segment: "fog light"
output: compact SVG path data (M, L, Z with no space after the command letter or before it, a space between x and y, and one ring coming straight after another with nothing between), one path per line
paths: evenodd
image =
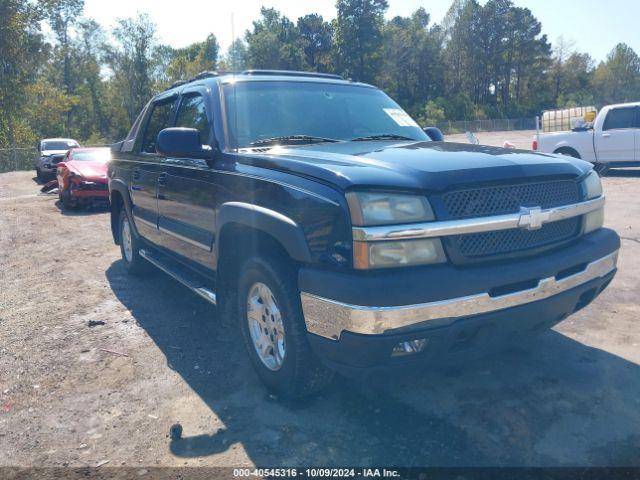
M391 356L403 356L415 354L422 352L427 345L428 339L417 339L409 341L403 342L398 343L393 349Z
M584 222L584 234L586 234L603 227L604 221L604 209L602 208L591 212L585 215Z

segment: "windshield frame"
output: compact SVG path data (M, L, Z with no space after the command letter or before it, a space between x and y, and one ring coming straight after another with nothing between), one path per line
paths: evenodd
M335 81L319 79L308 80L306 79L254 79L249 80L239 79L234 79L220 83L219 88L219 96L220 108L225 145L224 151L229 152L237 153L242 150L250 150L256 148L265 148L268 146L262 147L239 146L237 140L234 135L234 128L229 124L230 120L229 112L227 109L227 95L233 95L233 88L240 84L249 83L263 83L328 85L340 87L355 88L359 88L375 90L386 96L404 112L406 112L396 101L382 90L374 86L360 83L346 83L342 81ZM416 123L418 128L425 138L421 139L403 140L392 140L396 142L415 142L430 141L429 137L420 126ZM343 143L350 142L352 139L338 139L336 143ZM300 143L295 145L282 145L289 147L308 145ZM291 135L296 134L291 131ZM276 147L279 145L273 145L272 147Z

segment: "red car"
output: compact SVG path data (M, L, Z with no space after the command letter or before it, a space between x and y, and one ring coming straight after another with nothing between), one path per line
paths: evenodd
M107 204L109 195L107 177L107 165L110 158L110 148L75 148L68 151L62 161L58 164L56 173L58 185L59 198L65 209L75 209L82 206L92 205L99 202Z

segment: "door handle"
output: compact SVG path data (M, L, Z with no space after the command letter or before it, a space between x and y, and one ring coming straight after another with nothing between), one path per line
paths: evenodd
M168 174L163 172L158 176L158 180L157 181L159 186L165 186L167 180Z
M608 138L612 135L608 133L603 133L602 136L604 138Z

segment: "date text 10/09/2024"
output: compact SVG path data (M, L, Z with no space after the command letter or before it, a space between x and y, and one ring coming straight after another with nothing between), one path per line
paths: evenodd
M293 468L280 468L250 469L240 468L233 470L233 477L276 477L293 478L297 477L316 478L355 478L359 477L364 478L394 478L400 476L399 472L395 470L380 468L305 468L301 469Z

